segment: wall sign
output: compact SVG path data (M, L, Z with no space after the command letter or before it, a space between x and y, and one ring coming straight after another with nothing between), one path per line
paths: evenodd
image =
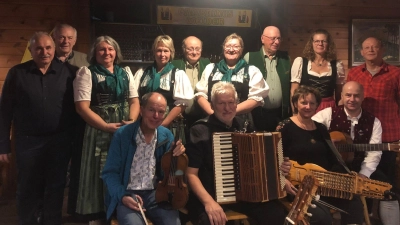
M177 7L175 6L157 6L157 23L160 24L192 25L209 26L219 26L242 27L251 27L252 10L242 9L230 9L208 8Z

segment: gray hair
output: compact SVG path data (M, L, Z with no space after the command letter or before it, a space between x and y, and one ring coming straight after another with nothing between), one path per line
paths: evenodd
M96 48L101 42L105 42L110 45L114 48L116 52L116 56L113 64L119 64L123 59L120 48L118 44L114 39L109 36L98 36L92 45L90 52L88 55L88 60L91 65L95 64L97 63L96 58Z
M74 36L76 40L77 36L77 30L75 28L68 24L58 24L58 25L54 27L53 32L53 37L56 33L57 35L59 31L64 28L68 28L73 30L74 32Z
M169 61L172 61L174 58L175 54L175 50L172 38L168 35L161 35L157 37L156 38L153 43L152 48L154 55L158 44L161 43L171 51L171 56Z
M186 46L185 42L189 37L193 37L198 39L200 41L201 45L202 48L203 46L203 42L198 38L194 36L190 36L186 37L184 40L183 38L182 45L182 51L185 51Z
M33 36L30 38L29 43L30 47L33 46L38 39L43 36L48 36L51 40L52 44L53 42L53 46L54 48L55 44L51 36L46 32L38 31L40 32L35 32Z
M228 93L230 93L234 94L235 99L236 103L238 99L238 96L235 88L233 84L231 83L221 81L214 84L211 91L211 101L213 104L216 98L216 95Z
M159 94L165 101L167 104L167 101L165 97L163 97L165 96L157 92L151 92L144 94L142 97L141 102L140 100L140 105L141 107L145 107L148 103L149 99L155 94Z

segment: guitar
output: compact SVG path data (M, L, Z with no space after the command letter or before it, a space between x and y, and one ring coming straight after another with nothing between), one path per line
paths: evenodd
M355 152L378 151L387 151L400 152L400 142L389 143L371 144L355 144L351 143L353 142L351 138L348 134L337 131L330 132L330 134L331 140L335 140L335 146L340 153L341 153L342 157L346 163L351 163L354 159L355 158L354 154Z
M303 179L299 189L292 203L292 206L286 218L287 221L292 224L295 225L299 224L301 221L303 225L309 224L305 217L305 215L310 216L312 216L311 215L307 213L308 208L311 204L312 199L316 192L319 184L317 180L311 175L305 175Z
M289 179L293 184L300 183L305 176L311 174L318 180L319 184L318 195L346 199L352 199L354 194L365 196L369 198L384 199L386 194L389 193L392 186L388 183L360 177L354 171L353 174L345 174L327 171L321 167L315 164L308 163L301 165L294 161L290 160L292 165L289 174Z

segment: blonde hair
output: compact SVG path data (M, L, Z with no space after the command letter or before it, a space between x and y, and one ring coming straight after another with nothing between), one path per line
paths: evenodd
M222 45L222 52L224 52L225 44L229 41L235 39L237 39L238 40L241 47L239 50L240 55L242 55L244 48L244 42L241 36L235 33L231 33L233 34L228 35L225 39Z
M175 54L175 50L172 38L168 35L161 35L157 37L156 38L153 43L152 47L154 55L155 55L156 49L158 44L161 43L170 50L171 54L170 60L168 61L172 61L174 58Z

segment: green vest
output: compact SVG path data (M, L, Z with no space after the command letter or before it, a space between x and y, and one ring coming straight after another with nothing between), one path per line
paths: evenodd
M198 76L198 80L200 80L203 72L205 68L210 62L211 61L207 58L205 58L201 57L199 60L199 67ZM176 59L171 62L175 67L181 70L185 70L186 61L183 59Z
M291 81L290 83L291 77L291 65L290 58L287 51L277 51L276 54L277 65L276 69L281 82L282 96L282 119L288 118L292 114L291 110L290 97ZM260 51L256 52L249 52L249 64L256 66L262 73L265 79L267 75L266 72L264 54L262 47L261 47Z

